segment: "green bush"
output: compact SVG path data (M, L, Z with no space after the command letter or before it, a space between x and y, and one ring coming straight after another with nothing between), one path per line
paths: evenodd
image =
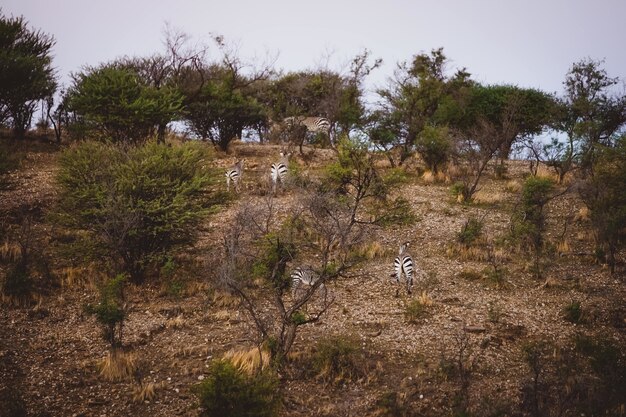
M208 377L194 388L195 394L199 397L200 403L203 409L200 415L208 417L269 417L277 415L280 402L278 378L270 371L264 371L252 376L246 374L232 365L229 361L218 361L212 363Z
M583 310L579 301L573 301L567 304L563 310L564 316L565 319L573 323L581 323L584 317Z
M193 242L200 222L207 213L209 203L203 192L211 180L203 166L206 162L207 154L204 147L193 143L172 147L152 143L139 147L124 149L108 144L85 142L68 150L61 155L59 179L61 192L56 218L59 223L77 231L86 232L87 241L92 241L91 255L106 256L112 259L117 269L129 273L134 280L142 278L147 266L157 261L162 261L165 255L176 248Z
M367 367L365 362L364 353L357 339L352 337L334 336L319 341L315 352L312 359L312 369L318 377L328 382L341 383L347 380L355 380L364 377L367 373Z
M464 225L461 231L457 234L457 238L458 242L467 246L472 245L478 238L482 236L482 231L484 223L481 219L477 219L472 217L467 220Z
M448 160L450 156L452 148L452 143L449 137L449 130L445 127L425 126L421 133L417 136L415 143L416 150L422 158L430 170L436 174L445 164Z
M87 313L95 315L97 320L103 327L103 335L104 339L110 342L112 348L115 348L119 343L121 346L121 330L125 316L125 312L123 306L124 297L123 296L123 289L126 278L124 275L118 275L103 284L100 290L100 299L98 304L94 305L87 305L86 308ZM116 338L115 329L119 327L118 337Z

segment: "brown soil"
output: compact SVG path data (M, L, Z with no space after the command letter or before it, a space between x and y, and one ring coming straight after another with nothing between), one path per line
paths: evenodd
M442 358L453 358L464 339L470 348L466 359L474 363L469 395L470 410L478 413L495 399L513 410L519 409L521 386L530 376L521 348L527 341L541 338L567 347L576 333L607 336L623 349L626 343L625 287L623 277L610 275L605 267L593 263L590 225L584 220L573 222L564 233L571 249L560 256L555 255L544 279L536 280L528 270L527 254L505 253L506 281L498 286L484 278L472 281L458 276L463 270L481 271L489 266L487 262L465 261L449 250L467 217L485 215L486 234L493 239L506 233L516 195L505 190L507 181L487 177L483 192L495 197L496 203L463 206L451 200L448 184L428 184L415 178L401 190L410 201L419 221L412 225L382 229L377 233L386 255L363 263L352 276L329 286L337 301L319 323L304 326L299 333L294 351L303 353L319 339L331 335L351 335L360 339L369 361L369 378L332 385L302 371L304 361L295 359L282 376L284 396L283 416L350 416L381 415L377 403L387 393L394 392L414 415L450 415L458 382L441 374ZM3 304L0 314L0 410L6 404L25 409L33 416L147 416L198 415L198 404L191 387L206 376L209 363L232 347L251 346L256 337L244 311L234 306L222 306L210 290L213 271L205 269L195 274L182 297L169 296L158 283L130 288L124 343L139 365L134 379L109 383L98 375L96 365L108 352L94 318L84 313L84 305L97 299L97 291L89 282L60 287L48 284L37 304L19 308ZM52 234L45 212L54 202L58 152L44 146L30 147L21 169L9 174L11 188L0 191L0 212L9 225L17 221L23 213L32 212L37 233L45 244ZM389 276L398 244L410 240L412 253L420 269L413 295L395 296L396 286ZM263 168L278 153L276 148L241 144L234 153L249 160L243 181L253 191L266 179ZM560 241L565 220L574 217L582 205L572 191L548 204L549 241ZM209 219L208 230L197 245L198 252L213 256L223 228L241 200L262 198L244 194L227 209ZM424 290L434 303L417 323L409 324L404 315L407 304ZM563 308L573 300L579 301L587 316L583 324L573 324L563 319ZM158 384L153 398L139 403L132 399L138 382ZM332 152L316 151L305 170L312 170L334 157ZM526 164L511 161L508 176L519 181ZM278 197L286 208L298 196L289 190ZM60 276L63 259L50 259L54 276ZM232 164L233 155L220 158L215 164L222 167ZM172 325L179 315L184 322Z

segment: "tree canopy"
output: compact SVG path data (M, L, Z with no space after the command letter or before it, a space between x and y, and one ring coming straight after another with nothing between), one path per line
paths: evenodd
M8 123L13 129L17 137L22 137L31 124L32 116L39 100L52 96L56 90L57 85L55 73L52 64L52 51L55 41L53 37L40 31L28 28L27 23L23 17L13 17L9 18L0 14L0 124Z

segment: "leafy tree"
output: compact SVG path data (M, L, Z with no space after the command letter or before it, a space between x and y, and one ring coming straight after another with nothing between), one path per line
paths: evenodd
M549 201L555 197L553 193L554 185L550 179L535 176L531 176L525 182L522 189L522 193L519 206L513 215L512 230L513 237L517 239L523 243L525 247L532 248L534 255L534 271L537 277L541 277L541 267L540 263L545 243L544 239L545 225L544 207Z
M123 323L126 313L123 307L124 299L124 285L126 277L121 274L113 278L107 280L100 289L100 299L97 305L87 305L86 309L88 313L95 315L97 320L103 327L103 336L111 345L111 349L114 350L122 344L122 335Z
M430 170L436 174L449 160L452 148L452 142L450 136L449 129L445 127L426 126L418 136L416 140L416 149Z
M55 43L54 38L40 31L29 29L23 17L9 18L0 14L0 123L10 122L17 137L23 137L31 122L33 114L37 106L38 101L54 95L57 85L52 62L51 50Z
M75 114L78 122L88 133L92 133L99 137L125 143L141 143L154 133L155 127L173 121L182 111L182 98L178 92L169 88L157 89L145 84L136 71L130 68L120 68L115 63L94 68L88 68L82 72L73 75L73 84L67 92L66 103L67 109Z
M609 264L611 274L615 272L618 251L626 244L626 191L626 135L622 135L617 141L614 147L597 146L596 153L594 159L593 176L586 179L581 188L581 197L591 211L591 222L596 233L597 245L596 253Z
M254 81L240 74L232 67L215 65L203 70L203 80L196 80L200 83L187 84L183 92L185 96L186 118L193 132L203 139L208 139L221 150L226 151L231 141L242 136L244 129L255 127L264 120L264 109L250 93L247 87Z
M498 152L498 156L503 159L508 158L514 144L523 139L539 134L555 120L556 102L554 98L544 92L534 89L527 89L509 85L491 85L487 86L475 85L469 91L469 96L466 102L466 108L458 127L463 131L471 130L479 120L488 121L502 136L502 143Z
M589 59L584 59L573 64L567 75L564 83L565 89L564 103L567 107L567 113L562 122L562 129L576 140L580 149L581 157L580 162L583 172L588 173L594 166L594 160L597 147L601 145L610 146L623 132L626 121L626 96L610 94L611 88L619 82L619 78L611 78L601 66L603 62Z
M117 272L127 273L136 281L142 278L147 267L163 259L168 252L194 241L200 221L207 212L208 204L202 193L211 180L202 167L208 155L201 145L191 143L175 147L152 143L126 150L109 144L87 142L68 150L61 155L59 181L62 188L57 215L57 220L62 224L80 232L87 242L80 241L82 254L111 260Z
M446 126L452 114L458 117L451 109L450 103L461 102L465 89L474 84L469 78L470 74L464 69L460 69L450 76L445 75L445 69L448 59L443 53L443 49L439 48L428 54L423 53L415 56L410 64L406 63L399 64L396 74L387 88L377 91L382 99L381 108L378 114L385 132L393 132L397 140L384 145L394 147L401 147L400 158L400 164L414 152L415 143L419 136L426 126ZM389 134L374 135L373 140L380 138L386 141L390 138ZM381 146L380 142L374 142Z

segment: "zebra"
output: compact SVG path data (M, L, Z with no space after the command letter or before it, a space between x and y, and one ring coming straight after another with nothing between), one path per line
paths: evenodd
M313 270L309 267L298 267L293 271L291 275L292 287L292 296L295 298L301 285L304 285L309 287L309 288L316 284L318 278ZM323 292L324 296L326 296L326 286L322 283L319 287Z
M408 294L411 294L412 284L413 286L413 280L414 264L411 256L407 253L407 249L409 246L409 241L399 246L399 252L397 256L394 261L394 272L391 276L395 276L397 284L400 285L403 273L406 280L407 290ZM399 294L399 290L397 287L396 292L396 298Z
M283 185L287 176L288 170L288 160L291 155L291 153L280 152L280 157L281 157L279 161L271 165L271 173L270 173L272 184L272 190L273 194L276 190L276 187L279 182Z
M323 133L329 135L331 125L330 121L326 118L322 117L314 117L298 116L296 117L288 117L283 119L283 123L289 128L302 125L306 127L307 131L315 134L319 133Z
M227 168L225 175L226 177L227 188L227 192L231 191L230 190L230 182L232 181L235 189L238 193L239 189L239 182L241 179L243 172L243 168L245 160L240 160L233 165Z

